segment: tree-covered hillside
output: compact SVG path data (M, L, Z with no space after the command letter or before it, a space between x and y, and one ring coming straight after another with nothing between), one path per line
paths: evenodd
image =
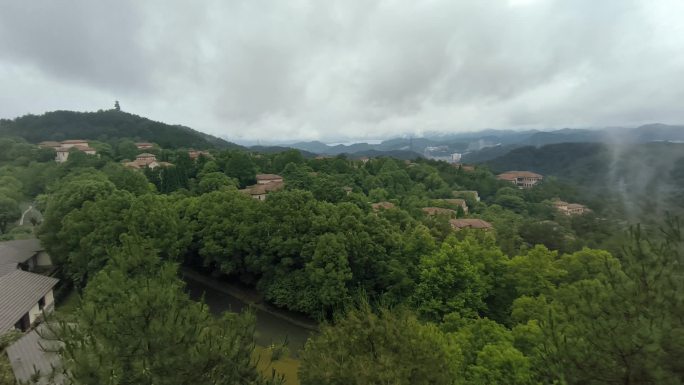
M684 190L684 163L680 146L660 143L613 152L603 146L569 145L512 152L500 168L531 168L547 175L543 182L528 189L517 189L482 165L469 169L427 159L405 161L389 158L354 160L342 155L331 158L307 158L294 149L278 153L213 150L193 160L186 150L152 149L168 166L135 171L120 164L126 145L92 155L73 153L65 163L56 163L49 152L21 139L0 138L0 214L2 237L8 240L37 235L57 266L60 280L82 294L81 301L59 327L57 338L66 344L60 352L62 374L73 384L167 383L274 384L283 382L256 362L254 317L229 314L213 317L204 304L190 300L178 275L178 265L241 287L273 312L298 312L322 322L304 346L288 346L298 354L301 385L338 384L530 385L681 384L684 326L684 256L680 221L662 215L657 226L631 227L631 232L612 202L624 196L615 188L589 202L582 199L591 180L623 175L647 175L650 179L623 180L627 190L657 196L665 191L649 183L661 179ZM280 174L285 184L258 201L239 189L254 184L258 174ZM19 224L21 202L31 202L43 215L34 222ZM590 206L585 214L567 215L556 209L557 199ZM456 224L487 221L490 227L463 229ZM670 207L684 206L681 199Z
M529 146L516 149L487 163L494 171L519 170L527 170L537 172L547 176L554 176L561 180L574 185L585 199L596 201L612 202L616 207L630 218L643 220L653 216L660 216L666 211L680 213L684 186L684 143L651 142L638 144L568 143L555 144L538 147Z
M89 112L61 111L48 112L41 115L27 115L11 120L0 120L0 135L7 136L21 137L32 143L37 143L43 141L59 141L69 139L84 139L108 142L125 138L137 141L153 142L164 148L195 148L199 149L214 148L236 148L240 146L216 137L199 132L185 126L165 124L119 110L114 109L105 111Z

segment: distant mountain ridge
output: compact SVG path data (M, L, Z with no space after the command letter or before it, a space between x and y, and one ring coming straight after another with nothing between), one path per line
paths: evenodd
M487 129L483 131L451 134L433 134L419 138L392 138L377 144L372 144L361 142L348 145L328 145L320 141L298 142L286 146L322 155L352 154L371 151L409 151L422 154L427 147L447 146L447 151L462 153L464 162L483 162L503 155L516 148L527 146L540 146L559 143L606 143L618 140L625 143L643 143L655 141L684 141L684 125L669 125L657 123L631 128L624 127L614 128L590 129L568 128L550 131L528 130L524 131Z
M199 149L216 148L226 149L231 148L243 148L235 144L227 141L180 125L171 125L155 121L132 114L117 110L103 110L95 112L58 111L49 112L41 115L27 115L10 120L0 120L0 135L21 137L30 142L37 143L43 141L59 141L69 139L79 139L108 141L126 138L136 140L156 143L165 148L195 148Z

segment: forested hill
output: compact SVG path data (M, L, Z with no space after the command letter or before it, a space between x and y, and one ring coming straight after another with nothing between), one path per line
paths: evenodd
M238 145L213 136L196 131L188 127L177 125L170 125L121 111L112 109L104 111L90 112L60 111L48 112L41 115L27 115L11 120L0 120L0 135L20 137L34 143L45 141L59 141L69 139L80 139L97 140L105 142L124 138L155 143L164 148L195 148L199 149L214 148L241 148Z
M622 145L598 143L565 143L548 145L540 147L527 146L515 149L506 154L486 163L495 172L510 170L529 170L548 176L554 176L575 186L586 199L598 199L603 200L607 197L615 197L627 212L631 212L635 218L643 219L642 213L655 216L664 215L665 211L681 213L681 203L684 199L684 143L652 142L648 143Z

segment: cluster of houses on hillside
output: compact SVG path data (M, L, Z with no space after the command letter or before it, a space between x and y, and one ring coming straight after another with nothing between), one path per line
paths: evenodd
M455 218L459 215L456 210L442 207L424 207L420 210L427 216L445 216L449 219L449 223L454 231L459 231L465 229L474 229L484 231L488 231L493 229L492 224L484 220L476 218ZM442 202L454 207L461 208L464 214L468 214L468 207L465 198L469 198L476 202L481 201L477 191L452 191L453 195L460 198L439 199L438 202ZM374 212L378 212L382 210L390 210L396 207L392 202L385 201L370 204Z
M61 142L51 141L44 141L39 143L38 146L42 148L51 148L55 150L56 154L55 161L61 163L67 161L70 151L80 151L90 155L96 155L97 153L96 149L89 146L89 142L85 140L66 140Z
M44 141L37 144L41 148L50 148L54 149L56 154L55 161L61 163L66 162L71 151L80 151L90 155L97 155L97 150L89 145L88 140L82 140L72 139L59 142L55 141ZM135 160L131 161L126 160L122 163L127 167L135 169L143 169L147 168L154 169L158 167L168 167L174 164L157 160L156 155L148 152L144 152L137 155ZM210 153L205 151L190 149L187 153L191 160L197 160L200 156L211 157ZM148 150L157 147L154 143L144 142L138 142L134 144L138 150Z
M54 289L59 280L48 275L52 270L52 263L50 257L44 250L37 239L8 241L0 243L0 336L12 331L17 331L27 333L7 348L7 355L16 379L21 383L30 381L37 370L46 375L58 359L56 353L44 350L46 343L35 329L42 319L44 313L52 312L54 308ZM52 379L51 384L61 384L61 378ZM43 377L38 383L47 384L47 380Z

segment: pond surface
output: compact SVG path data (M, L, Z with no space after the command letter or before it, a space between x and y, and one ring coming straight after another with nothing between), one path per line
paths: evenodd
M307 339L314 332L309 329L291 322L259 308L253 308L256 318L256 341L258 345L268 346L274 343L278 344L287 341L287 346L290 352L294 357L302 349ZM228 287L224 290L220 289L221 282L213 280L210 285L187 275L183 278L186 283L186 289L192 299L199 300L204 294L204 300L214 314L219 314L225 311L240 312L250 306L233 295L231 295ZM208 281L213 279L207 277Z

